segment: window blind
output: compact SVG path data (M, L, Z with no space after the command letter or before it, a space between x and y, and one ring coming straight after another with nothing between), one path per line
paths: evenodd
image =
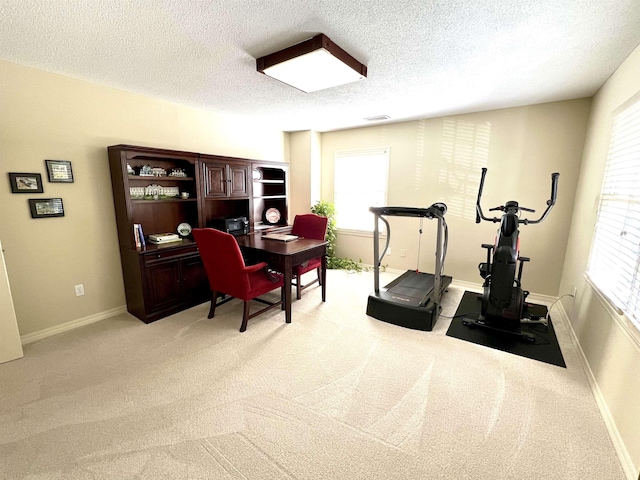
M640 328L640 99L636 99L633 103L615 116L613 124L609 148L588 271L591 280L619 311L627 315L638 328Z
M386 201L389 154L389 148L336 152L334 159L334 202L336 210L336 223L338 228L344 229L366 231L373 231L374 223L374 217L368 208L372 206L384 206Z

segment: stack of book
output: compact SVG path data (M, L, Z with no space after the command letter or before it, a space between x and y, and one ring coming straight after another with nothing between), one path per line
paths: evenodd
M180 236L174 233L162 233L158 234L152 234L148 236L148 240L152 243L157 244L167 243L181 240Z

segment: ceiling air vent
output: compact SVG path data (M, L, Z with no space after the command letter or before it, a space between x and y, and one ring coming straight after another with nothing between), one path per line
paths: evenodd
M369 117L365 118L366 121L370 121L372 122L386 120L391 118L387 115L380 115L378 116Z

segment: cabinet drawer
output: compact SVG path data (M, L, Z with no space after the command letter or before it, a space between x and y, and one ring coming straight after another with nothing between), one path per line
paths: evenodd
M167 261L177 260L184 257L191 256L198 253L197 247L194 245L185 248L161 250L145 253L143 256L143 261L145 265L152 265L156 263Z

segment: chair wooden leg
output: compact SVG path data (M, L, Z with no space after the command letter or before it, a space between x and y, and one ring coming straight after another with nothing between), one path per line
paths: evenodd
M315 270L317 270L317 275L319 284L322 285L321 270L321 268L319 267Z
M246 331L248 321L249 317L250 305L250 301L244 301L243 321L240 328L240 332L242 332Z
M215 314L216 305L218 292L214 291L212 291L212 297L210 309L208 316L209 319L213 318Z
M298 275L296 278L296 297L298 300L301 299L301 275Z

